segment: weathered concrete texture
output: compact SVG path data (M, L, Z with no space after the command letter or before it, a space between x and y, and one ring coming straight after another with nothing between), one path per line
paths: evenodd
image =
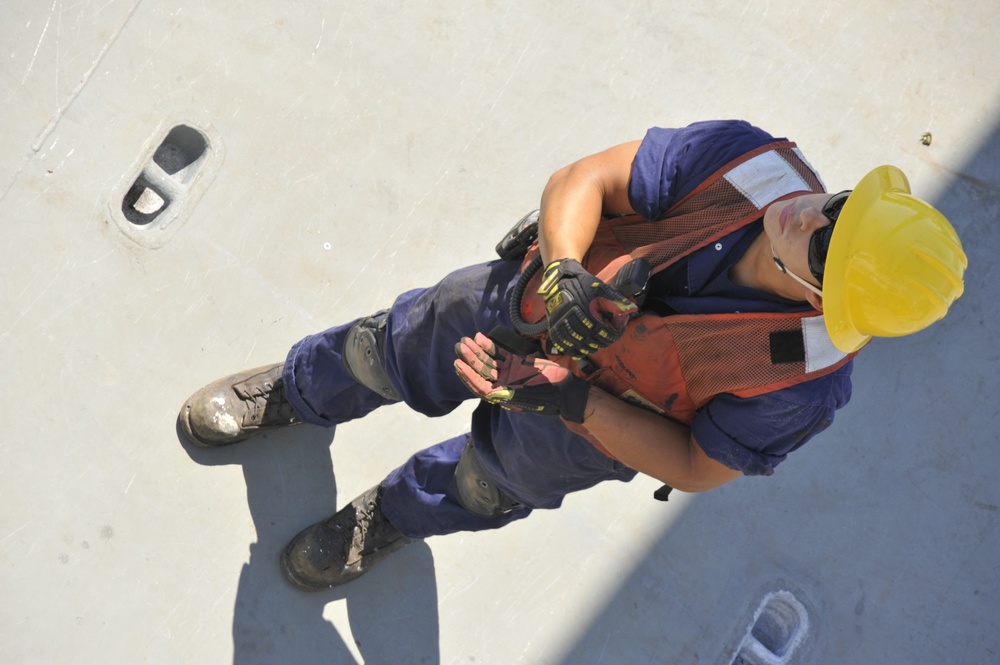
M0 466L0 661L14 663L355 663L729 663L767 593L790 590L810 615L799 663L985 663L1000 654L1000 511L996 344L1000 198L1000 9L990 0L959 3L834 0L816 8L790 0L740 3L566 2L178 3L161 0L87 0L77 3L0 2L0 118L0 361L5 370ZM302 428L230 450L200 451L181 444L174 428L177 409L189 393L222 374L280 359L300 336L383 307L403 289L433 283L446 269L489 258L497 238L537 201L548 174L575 158L643 134L647 127L738 116L798 141L831 189L849 187L874 165L893 162L955 222L970 255L967 291L945 322L911 339L876 342L857 365L855 398L833 427L788 460L774 478L741 480L714 492L653 503L651 480L601 487L499 532L439 538L405 549L371 576L337 593L301 594L281 580L276 556L288 538L373 484L414 450L464 430L470 407L430 422L397 405L333 432ZM214 176L159 250L131 241L112 219L135 172L171 127L186 122L212 139Z

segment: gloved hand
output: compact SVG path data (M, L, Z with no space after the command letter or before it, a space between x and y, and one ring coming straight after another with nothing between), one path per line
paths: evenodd
M470 391L482 399L510 410L530 412L541 415L559 415L571 422L582 423L589 392L590 384L559 365L542 357L537 353L519 354L512 346L523 352L528 342L509 329L497 328L487 336L477 332L474 338L463 337L456 347L457 359L454 364L457 374Z
M560 259L552 262L546 267L538 293L544 298L549 325L548 338L551 352L569 355L576 359L595 351L608 346L620 338L631 316L638 313L638 308L633 302L585 270L579 262L571 259Z

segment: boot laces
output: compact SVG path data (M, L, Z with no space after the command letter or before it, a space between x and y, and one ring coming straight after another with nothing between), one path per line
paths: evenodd
M373 546L378 549L378 542L368 542L370 533L373 541L377 541L382 523L383 523L382 514L378 508L377 501L373 499L369 499L361 506L357 512L357 521L355 525L355 546L360 552L368 548L365 546Z
M395 529L385 518L379 505L379 496L364 501L355 511L355 520L351 535L350 554L358 557L375 552L393 543L397 539Z
M242 398L248 408L248 415L251 422L260 425L267 425L293 422L298 419L284 395L283 387L279 381L267 381L252 387L247 392L248 397Z

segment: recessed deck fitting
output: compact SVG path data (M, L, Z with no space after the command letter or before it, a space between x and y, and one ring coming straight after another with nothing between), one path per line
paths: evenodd
M789 665L793 655L805 640L809 630L809 616L804 606L790 591L776 591L766 595L756 611L745 636L729 665Z
M158 248L169 240L189 214L215 175L222 161L221 141L211 132L197 127L190 123L179 123L162 127L149 145L156 147L140 155L133 167L114 191L110 203L112 216L125 235L139 244L149 248Z

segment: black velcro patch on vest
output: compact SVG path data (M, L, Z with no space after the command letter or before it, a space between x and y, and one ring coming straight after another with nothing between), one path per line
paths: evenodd
M804 337L800 329L794 330L778 331L770 333L770 351L772 364L781 364L801 362L805 362L805 350Z

